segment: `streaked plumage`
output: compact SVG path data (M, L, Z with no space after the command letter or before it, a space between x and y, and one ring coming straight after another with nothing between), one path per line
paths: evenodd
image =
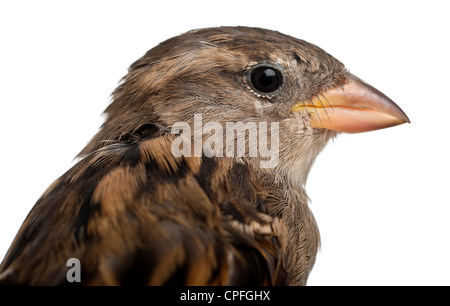
M0 284L66 285L67 258L79 258L82 264L82 284L95 285L147 284L152 285L176 284L181 285L304 285L313 266L320 240L316 223L308 207L308 200L304 188L307 176L316 156L337 132L332 126L317 127L313 117L320 115L320 106L311 103L328 92L353 84L367 90L373 89L350 75L341 63L315 45L273 31L242 27L224 27L192 31L161 43L132 65L120 86L114 91L111 105L106 110L107 118L100 131L80 153L80 161L52 184L37 202L25 220L0 267ZM274 168L261 168L258 157L173 157L170 145L176 136L170 133L171 126L178 121L192 122L195 113L201 113L204 121L229 122L280 122L280 141L279 164ZM284 74L283 86L278 93L266 98L253 90L244 76L250 68L263 62L281 66ZM394 106L390 106L397 121L379 123L376 129L408 121ZM308 107L316 109L314 114Z

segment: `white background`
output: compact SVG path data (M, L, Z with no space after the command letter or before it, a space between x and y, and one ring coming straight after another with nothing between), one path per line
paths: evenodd
M317 44L343 62L351 71L388 95L408 114L413 123L379 131L352 135L342 135L327 146L314 165L307 184L307 188L322 237L322 246L308 285L450 285L450 216L449 179L450 55L448 6L445 1L241 1L159 1L128 1L2 1L0 5L0 114L1 148L0 255L2 259L26 215L46 187L73 165L73 158L96 132L103 119L101 114L110 101L110 95L131 63L161 41L194 28L228 25L257 26L276 30Z

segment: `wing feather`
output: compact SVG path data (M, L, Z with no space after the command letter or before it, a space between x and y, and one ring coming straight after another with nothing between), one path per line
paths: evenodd
M24 222L0 267L0 284L66 285L67 263L68 258L78 258L82 266L82 285L114 285L137 284L160 285L170 284L189 285L288 284L289 278L284 265L282 252L285 243L282 239L285 229L281 221L261 211L257 204L263 201L263 189L251 183L251 169L230 159L198 158L176 158L169 152L173 136L161 135L138 142L110 144L86 156L76 165L52 184L35 205Z

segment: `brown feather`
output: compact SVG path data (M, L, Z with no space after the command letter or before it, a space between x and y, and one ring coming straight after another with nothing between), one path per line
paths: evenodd
M167 284L190 285L304 285L313 266L319 243L319 234L304 189L307 175L318 153L335 133L310 128L307 114L292 114L289 109L299 101L305 101L342 79L345 69L342 64L314 45L279 33L261 29L240 27L226 27L192 31L166 41L148 52L131 66L127 75L113 94L113 101L106 111L106 120L101 129L79 155L82 160L49 187L28 215L0 267L0 284L66 285L67 259L74 257L82 261L82 283L88 285L111 285L134 284L163 285ZM201 113L205 121L228 122L280 121L280 164L271 170L259 167L260 158L244 158L173 157L170 145L176 136L170 133L170 128L175 122L184 121L192 124L194 113ZM285 68L287 91L281 96L266 100L250 90L243 76L249 67L263 61L277 62Z

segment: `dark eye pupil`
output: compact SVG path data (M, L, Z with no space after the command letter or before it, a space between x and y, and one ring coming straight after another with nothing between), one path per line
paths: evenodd
M254 69L251 73L251 80L253 87L259 91L264 93L268 93L272 92L276 90L281 86L282 82L282 78L281 73L277 70L273 68L269 67L259 67Z

